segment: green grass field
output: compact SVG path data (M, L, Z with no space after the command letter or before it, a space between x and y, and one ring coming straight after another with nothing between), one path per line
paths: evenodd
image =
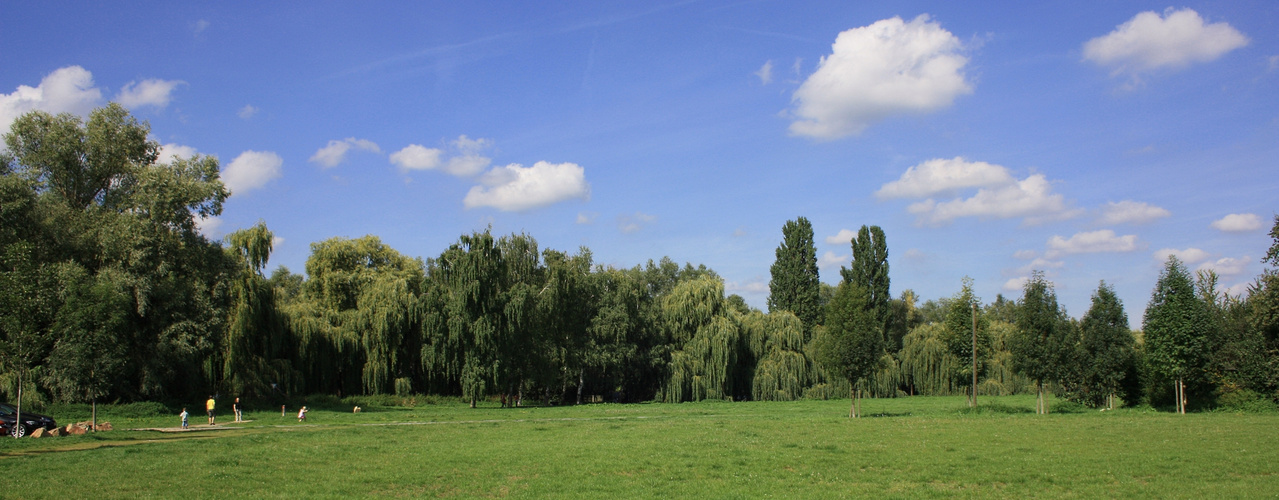
M864 401L865 418L847 419L847 401L651 404L501 409L496 404L475 409L452 403L402 408L367 408L361 413L314 410L304 425L291 413L249 412L247 424L233 424L225 411L216 430L173 432L119 430L128 427L177 427L178 417L112 418L117 430L85 436L42 439L0 439L1 495L6 498L223 497L446 497L631 498L676 497L730 498L1109 497L1203 498L1272 497L1279 493L1279 414L1210 413L1182 415L1125 409L1108 413L1082 409L1044 416L1033 414L1033 396L983 398L981 410L969 411L961 397L921 397ZM192 413L192 424L205 424L204 415ZM62 423L80 418L56 416Z

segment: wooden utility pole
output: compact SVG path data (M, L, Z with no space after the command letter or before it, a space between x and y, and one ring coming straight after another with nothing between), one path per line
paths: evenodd
M972 392L971 396L970 407L976 407L977 401L977 397L976 393L978 380L977 367L977 349L976 322L977 305L975 303L971 304L972 310Z

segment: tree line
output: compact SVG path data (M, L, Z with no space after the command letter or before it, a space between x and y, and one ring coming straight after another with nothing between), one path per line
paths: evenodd
M1269 268L1241 298L1222 294L1211 272L1193 276L1174 258L1164 268L1137 332L1110 286L1100 283L1087 314L1075 321L1058 305L1052 283L1038 272L1026 283L1022 299L981 302L966 279L955 296L921 303L911 290L891 296L886 235L878 226L864 226L850 242L854 256L834 287L819 280L811 223L802 217L786 222L772 268L767 312L750 308L740 296L725 294L723 281L713 270L664 258L627 269L597 265L585 246L572 253L540 247L531 235L478 231L461 236L438 256L423 259L403 255L373 236L313 242L303 276L282 267L266 273L274 236L264 222L212 242L197 231L197 220L220 215L227 193L215 157L161 159L148 127L113 103L87 117L32 112L13 122L0 165L0 389L13 398L21 387L27 400L64 401L164 399L211 393L273 398L304 394L438 394L459 396L472 403L497 395L555 403L580 403L593 397L611 401L774 400L852 397L850 415L858 414L860 395L1057 393L1095 407L1121 402L1203 406L1232 401L1274 400L1279 384L1277 272ZM1279 265L1279 217L1272 247L1263 261Z

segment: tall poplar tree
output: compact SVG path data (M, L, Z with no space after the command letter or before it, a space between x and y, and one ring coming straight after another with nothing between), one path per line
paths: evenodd
M879 226L870 226L862 225L857 236L851 243L853 258L850 268L841 268L841 275L844 282L854 282L865 288L868 295L868 303L874 312L876 319L886 327L892 314L888 257L888 252L885 234Z
M768 299L768 308L770 312L779 311L790 311L801 320L806 340L811 338L813 328L817 323L821 313L820 304L820 284L812 225L805 217L799 217L793 221L787 221L783 228L783 242L777 247L775 263L771 266L770 295Z

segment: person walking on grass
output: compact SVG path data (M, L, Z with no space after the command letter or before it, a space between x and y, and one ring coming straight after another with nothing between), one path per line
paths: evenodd
M237 396L233 404L233 411L235 419L235 422L243 422L242 413L242 406L239 398Z
M300 410L298 414L298 421L301 422L305 421L308 410L306 406L303 406Z
M188 420L189 414L186 408L183 408L180 414L181 420L181 429L188 429Z
M215 399L211 394L206 402L206 408L208 416L208 422L210 426L215 425Z

